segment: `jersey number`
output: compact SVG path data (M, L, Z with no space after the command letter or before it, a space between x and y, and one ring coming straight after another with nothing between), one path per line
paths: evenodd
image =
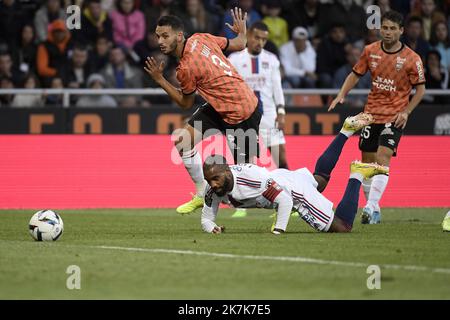
M370 135L370 131L371 127L369 126L365 126L367 127L364 127L361 133L361 136L365 139L369 139Z
M219 66L223 68L224 70L225 68L224 73L229 76L233 76L232 75L231 67L221 60L218 56L214 55L211 56L212 61L214 64Z

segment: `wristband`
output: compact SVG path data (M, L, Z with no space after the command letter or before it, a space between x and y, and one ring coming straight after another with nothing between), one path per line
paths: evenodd
M280 115L286 115L286 112L284 108L278 108L277 113Z

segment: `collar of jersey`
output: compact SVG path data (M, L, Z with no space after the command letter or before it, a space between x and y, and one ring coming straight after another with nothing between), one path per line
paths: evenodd
M184 52L186 47L187 41L188 41L190 37L186 38L184 43L183 46L182 53L180 59L184 56Z
M383 43L384 42L380 41L380 45L383 52L387 54L396 54L403 50L403 49L405 45L402 41L401 44L400 50L399 48L398 50L394 52L390 52L386 51L383 45Z

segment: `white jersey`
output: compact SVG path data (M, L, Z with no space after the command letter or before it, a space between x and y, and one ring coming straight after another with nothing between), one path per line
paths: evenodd
M262 117L260 127L269 129L275 127L275 122L277 114L276 106L281 105L285 106L285 101L281 83L280 63L275 54L263 49L259 55L251 55L247 48L241 51L232 53L228 58L233 65L249 86L260 99L262 106Z
M216 226L215 221L218 211L221 202L229 203L238 208L264 208L277 210L277 220L274 228L285 230L292 210L298 211L303 220L319 231L328 231L334 216L333 209L333 203L317 191L317 182L308 169L304 168L293 171L282 169L278 169L271 171L253 164L241 164L229 166L233 176L233 189L226 195L219 198L208 185L205 194L205 203L203 208L201 221L203 230L210 233Z

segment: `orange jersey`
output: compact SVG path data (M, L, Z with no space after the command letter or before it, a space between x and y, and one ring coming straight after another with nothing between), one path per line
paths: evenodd
M228 60L223 53L226 49L228 45L228 39L222 37L218 37L205 33L197 33L186 40L182 56L176 70L176 74L177 78L180 83L183 94L191 94L197 91L221 116L224 121L230 124L236 124L248 119L255 110L258 102L257 98L253 92Z
M361 76L370 71L372 82L372 87L364 111L370 113L374 116L375 123L387 123L392 121L397 113L404 111L409 102L409 97L413 86L425 83L425 78L423 65L420 56L404 44L398 52L390 53L384 51L381 41L377 41L365 47L363 52L359 60L352 69L354 73Z

